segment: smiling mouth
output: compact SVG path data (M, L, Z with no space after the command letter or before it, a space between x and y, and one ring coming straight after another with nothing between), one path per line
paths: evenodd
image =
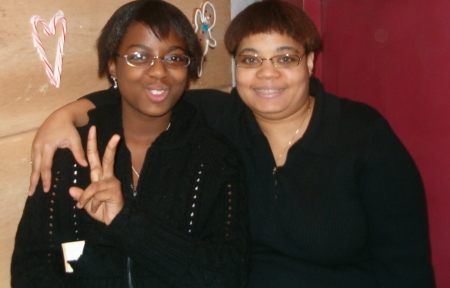
M163 102L168 96L168 89L167 89L161 88L163 89L158 88L154 89L156 88L150 89L152 88L147 88L147 95L152 102L157 103Z
M152 94L156 95L160 95L164 93L166 91L164 90L149 90Z
M261 93L268 94L279 93L283 91L285 89L255 89L256 92Z

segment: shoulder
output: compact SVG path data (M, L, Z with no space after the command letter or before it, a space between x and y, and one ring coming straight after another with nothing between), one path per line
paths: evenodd
M199 148L202 154L206 157L213 163L219 166L227 166L237 168L242 166L240 159L236 150L226 138L220 134L216 133L212 129L202 126L198 126L195 134L194 141Z
M204 101L208 102L212 102L212 100L217 101L226 101L229 97L229 93L213 89L195 89L191 90L187 90L184 94L184 99L189 102L191 103L204 102Z
M100 107L102 106L120 102L120 95L117 89L110 88L106 90L97 91L86 95L81 98L86 99L92 102L96 107Z
M343 98L338 98L339 108L340 112L337 130L338 143L354 145L360 149L364 150L368 159L374 157L382 157L379 155L391 155L385 159L398 159L403 158L409 161L410 155L400 139L396 134L387 120L379 111L369 105L355 101Z
M335 123L335 125L339 125L338 129L342 132L357 133L369 132L370 131L377 127L383 127L383 129L391 129L390 126L385 118L380 112L370 105L356 101L326 93L323 97L324 105L324 118L333 118L328 120Z
M223 134L228 134L231 129L232 132L236 128L240 115L245 107L234 88L231 94L211 89L204 89L200 90L190 90L185 92L183 99L194 106L197 110L199 119L209 127Z
M344 98L339 98L340 106L344 119L353 120L365 121L370 122L375 121L381 118L384 118L376 109L369 105L364 103Z
M397 146L399 141L386 119L375 109L369 105L323 92L315 95L316 99L316 105L312 120L309 128L309 133L304 137L311 149L329 151L348 151L349 147L358 147L358 151L366 147L373 147L373 145L393 146Z

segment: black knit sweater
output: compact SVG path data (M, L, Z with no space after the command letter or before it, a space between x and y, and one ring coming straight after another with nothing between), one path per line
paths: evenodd
M234 152L217 136L194 121L195 109L182 101L176 105L172 115L170 129L160 135L148 149L137 188L137 196L133 197L131 162L131 155L124 142L120 143L116 154L115 175L121 182L126 204L109 226L93 220L86 212L75 208L75 202L68 193L68 188L75 185L83 188L90 184L89 169L77 166L69 150L57 150L54 160L52 188L49 193L43 193L41 185L34 196L29 197L18 229L12 263L12 287L129 287L130 278L134 287L240 287L245 283L248 258L248 237L242 167ZM99 152L102 156L108 140L114 134L124 135L121 126L120 105L108 105L90 112L90 123L79 130L85 144L88 129L92 124L97 126ZM74 274L65 274L60 243L79 240L87 241L82 256L72 264ZM96 93L104 96L115 92L108 90Z

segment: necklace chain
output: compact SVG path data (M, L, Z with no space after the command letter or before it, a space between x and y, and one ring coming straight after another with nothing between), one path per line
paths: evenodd
M290 147L293 143L295 138L306 119L311 112L311 96L309 96L308 99L308 107L307 112L300 124L291 138L283 152L278 155L277 160L278 160L285 154L286 154Z
M134 167L132 164L131 167L133 171L137 177L138 179L140 176L140 175ZM168 125L165 130L165 131L169 130L170 126L171 128L171 123L170 121Z
M137 178L141 177L140 176L138 172L136 170L132 164L131 167L134 173L136 174Z

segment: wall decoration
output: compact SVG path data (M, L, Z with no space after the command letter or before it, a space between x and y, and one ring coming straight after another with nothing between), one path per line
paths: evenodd
M214 6L211 2L207 1L203 3L201 8L195 8L194 20L195 30L198 36L203 49L203 54L202 61L198 72L199 78L202 74L203 61L208 51L209 47L213 48L216 47L217 43L213 37L211 33L216 21L216 12Z
M36 47L39 55L40 59L44 62L47 76L50 80L50 83L58 88L60 86L61 72L62 72L63 52L64 44L66 36L66 19L62 11L58 11L52 18L48 25L46 21L39 16L35 15L31 17L30 22L32 25L32 35L34 47ZM56 56L54 66L51 65L48 60L45 49L40 39L37 29L38 24L41 23L43 26L45 34L49 36L55 35L56 31L56 26L58 21L62 22L61 23L61 34L58 40L56 52Z

